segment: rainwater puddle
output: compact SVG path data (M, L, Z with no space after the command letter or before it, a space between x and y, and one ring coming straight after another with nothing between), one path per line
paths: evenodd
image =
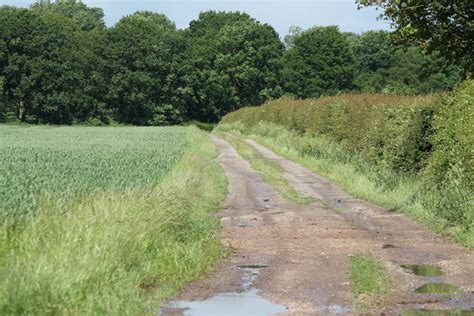
M338 305L331 305L328 307L328 311L331 313L329 314L346 314L351 312L351 308Z
M235 292L223 293L217 295L205 301L197 301L189 302L183 301L177 302L176 308L185 309L184 314L186 316L220 316L225 315L229 316L238 315L261 316L272 315L278 313L282 313L286 311L286 307L271 302L258 295L258 289L252 289L239 293Z
M400 266L404 269L410 270L413 273L418 276L433 277L443 276L445 274L444 273L440 267L435 265L420 264L420 265L414 265L409 264L411 265L402 265Z
M444 283L428 283L416 289L416 293L427 294L444 294L455 293L459 291L459 287L450 284Z
M435 310L419 309L415 309L413 310L407 310L402 312L402 316L470 316L474 315L474 310Z
M287 308L282 305L275 304L258 295L260 290L251 287L260 273L260 269L268 267L268 265L252 264L247 265L238 265L238 267L247 273L243 278L242 286L244 290L243 292L233 292L221 293L213 297L203 301L179 301L172 307L184 310L183 314L186 316L219 316L224 315L229 316L238 315L263 316L286 312Z

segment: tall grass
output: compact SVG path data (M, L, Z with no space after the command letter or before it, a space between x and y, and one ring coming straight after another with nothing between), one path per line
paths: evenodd
M4 223L0 230L0 314L76 314L80 315L99 314L123 315L156 314L160 302L188 282L208 270L221 255L219 241L217 237L218 221L215 217L209 216L209 212L217 209L226 192L226 181L221 168L214 159L216 155L216 148L203 133L194 128L186 128L182 134L188 144L181 159L155 182L130 189L120 187L97 190L70 196L65 200L61 195L47 194L38 196L35 216L23 220L12 229ZM139 165L143 162L138 156L135 163ZM158 128L147 131L161 133ZM158 149L165 151L170 149L162 146ZM158 163L154 168L161 168Z
M410 97L379 95L350 95L312 100L276 100L261 107L245 108L232 113L224 118L219 128L251 136L283 155L300 162L319 173L338 182L352 194L378 204L408 213L439 231L452 235L463 244L474 247L474 171L474 160L471 152L474 147L474 81L466 81L453 96L436 96Z

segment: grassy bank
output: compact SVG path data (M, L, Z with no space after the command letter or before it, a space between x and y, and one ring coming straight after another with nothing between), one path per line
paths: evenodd
M80 190L65 197L48 190L35 197L35 215L23 218L14 225L4 219L0 232L0 314L106 314L119 315L156 314L158 306L163 299L174 293L187 282L209 270L214 262L222 255L216 234L219 224L216 218L209 216L210 212L217 209L226 192L226 181L220 166L215 162L216 150L205 134L194 128L180 128L172 133L183 134L185 141L181 154L177 154L167 170L153 181L130 187L114 186L100 187L93 190ZM147 146L166 153L178 141L175 134L168 136L169 144L147 142ZM146 164L146 155L134 157L134 165ZM157 164L146 169L152 174L163 165ZM128 154L127 144L122 144L121 157ZM147 136L163 131L157 128L146 131ZM110 129L97 129L97 137L101 133ZM105 143L101 146L105 148L114 145ZM115 133L127 132L118 128ZM163 140L163 134L157 138Z
M453 96L403 97L398 96L352 95L302 101L282 100L273 101L261 107L245 108L230 114L224 118L219 127L220 131L229 131L251 137L284 156L299 162L311 169L341 184L344 189L354 195L380 205L407 213L438 231L452 236L465 245L474 247L474 213L473 190L474 162L471 155L474 144L474 82L469 80Z

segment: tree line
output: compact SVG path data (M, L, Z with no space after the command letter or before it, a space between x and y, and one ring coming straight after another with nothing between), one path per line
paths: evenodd
M343 33L336 26L316 27L304 30L294 27L282 42L278 34L270 25L261 23L244 12L203 12L183 30L177 29L174 23L163 14L145 11L138 12L124 17L111 28L105 27L103 9L89 7L77 0L40 0L27 9L8 6L0 6L0 121L20 120L24 122L50 124L108 124L113 122L138 125L158 125L179 124L189 121L215 122L228 113L244 106L253 106L286 95L298 98L318 97L353 91L415 94L452 89L466 73L466 69L436 51L428 52L416 44L395 44L389 32L373 31L361 34Z

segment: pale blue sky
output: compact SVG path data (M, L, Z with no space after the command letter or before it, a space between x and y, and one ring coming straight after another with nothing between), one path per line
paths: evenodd
M186 28L191 20L196 19L200 11L213 10L240 11L246 12L261 22L271 24L282 37L286 34L291 25L296 25L305 29L314 25L338 25L342 31L347 31L359 33L367 30L384 29L389 29L389 25L383 21L377 21L378 12L371 8L366 8L358 10L354 0L238 0L127 0L83 0L87 5L104 8L105 19L108 26L112 26L124 15L130 14L138 10L148 10L165 13L180 28ZM4 4L20 6L29 6L34 0L0 0L0 4Z

